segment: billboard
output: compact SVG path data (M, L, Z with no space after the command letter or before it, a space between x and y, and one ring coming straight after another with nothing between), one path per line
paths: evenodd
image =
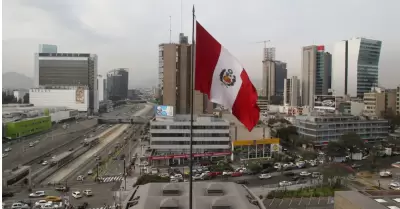
M155 116L158 117L170 117L174 116L174 111L172 110L174 110L173 106L169 106L159 105L155 107Z
M331 95L319 95L314 97L314 108L318 108L325 109L335 110L336 106L336 97Z
M78 87L76 90L76 94L75 99L77 104L84 104L85 96L85 91L83 87Z

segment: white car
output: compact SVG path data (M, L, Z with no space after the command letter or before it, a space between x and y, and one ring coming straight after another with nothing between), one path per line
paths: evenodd
M202 180L202 176L200 174L197 174L191 178L194 180Z
M42 197L46 196L44 191L37 191L28 195L30 196L28 197Z
M48 161L43 161L42 164L44 166L48 165Z
M53 203L51 202L47 202L49 203L45 203L45 204L41 206L41 209L54 209Z
M77 178L77 181L83 181L84 180L84 176L83 175L79 175Z
M48 202L45 200L40 200L36 202L35 205L36 206L40 206L40 207L46 204Z
M87 189L86 191L85 189L83 193L87 196L92 196L93 195L92 191Z
M279 181L279 186L283 187L284 186L288 186L292 185L292 183L288 181L281 181L280 183Z
M72 196L77 199L82 198L82 195L80 191L76 191L72 193Z
M221 174L224 176L228 176L232 175L233 172L229 171L225 171Z
M382 171L378 174L380 174L380 177L391 177L392 175L393 174L389 171Z
M259 177L259 179L270 179L272 176L269 174L261 174Z
M8 156L8 153L3 153L2 156L3 158Z
M310 176L311 174L311 173L306 171L302 171L302 173L301 171L299 175L302 176Z
M389 189L397 190L400 190L400 183L398 182L392 182L388 185Z
M13 149L10 147L7 148L3 151L8 152L9 152Z
M17 202L19 203L13 203L11 207L13 209L29 209L30 207L26 204L21 203Z

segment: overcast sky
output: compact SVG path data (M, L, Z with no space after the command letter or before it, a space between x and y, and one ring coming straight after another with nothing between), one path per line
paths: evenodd
M261 79L261 61L263 44L255 42L270 40L269 46L276 47L276 55L277 59L287 62L289 75L300 75L301 55L301 46L326 44L327 51L331 51L333 43L345 39L362 36L383 41L380 63L379 83L392 88L400 83L400 29L399 25L400 15L400 0L222 0L182 0L159 0L64 0L60 1L50 0L4 0L3 5L3 72L15 71L33 77L33 53L38 51L38 44L45 43L58 45L59 52L82 52L95 53L99 56L98 68L101 75L114 68L124 67L130 69L130 87L154 86L157 82L158 62L158 44L169 41L169 16L172 16L172 40L177 42L179 32L183 31L187 35L191 36L192 5L195 4L197 19L207 30L241 61L253 79Z

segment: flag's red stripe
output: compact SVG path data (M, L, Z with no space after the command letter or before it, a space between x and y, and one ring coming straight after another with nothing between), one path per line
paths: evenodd
M196 49L195 56L196 54L195 61L195 90L198 90L203 93L208 95L208 98L210 98L213 74L219 58L221 50L221 46L219 42L215 39L196 21Z
M259 120L259 114L260 110L256 102L258 98L257 92L255 88L251 82L244 68L241 73L242 84L237 96L234 104L232 108L232 112L241 123L250 131L254 128Z

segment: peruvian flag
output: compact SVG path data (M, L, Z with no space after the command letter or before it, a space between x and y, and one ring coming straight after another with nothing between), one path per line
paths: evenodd
M245 70L236 58L233 56L196 21L195 70L195 89L207 95L211 102L219 104L232 110L233 115L250 131L252 130L259 120L259 108L256 103L258 98L256 90L249 78Z

